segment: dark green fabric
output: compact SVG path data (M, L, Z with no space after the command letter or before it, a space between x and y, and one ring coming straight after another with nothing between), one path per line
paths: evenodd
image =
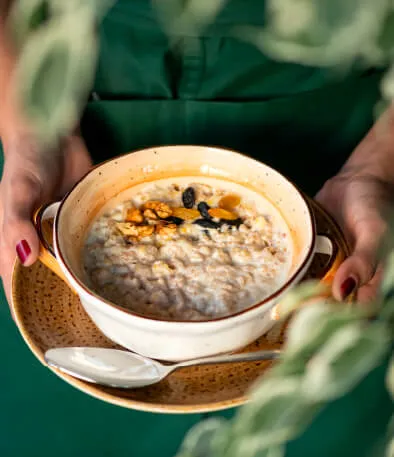
M273 165L292 178L311 194L337 170L372 123L372 110L378 96L379 71L355 71L344 78L331 71L279 63L268 59L255 49L231 36L233 26L240 23L263 24L262 2L258 0L232 0L212 25L199 37L186 35L178 37L175 48L170 49L149 2L145 0L120 0L103 23L101 30L102 53L96 80L94 100L89 103L83 121L83 134L96 161L134 149L153 145L189 143L219 145L237 149ZM130 411L102 403L71 388L40 365L26 347L9 317L4 296L1 300L0 333L5 350L0 388L0 455L6 457L67 457L71 455L89 457L172 457L185 432L203 416L163 416ZM380 457L386 424L393 408L383 383L386 364L373 373L351 394L329 406L303 436L288 446L287 457ZM231 418L233 410L216 414Z
M241 24L263 25L263 3L259 0L232 0L211 26L202 32L200 37L187 35L177 36L173 47L169 46L168 37L162 32L150 1L143 0L119 1L105 20L101 29L101 57L94 90L101 100L89 104L83 124L83 130L91 151L97 160L145 146L188 143L218 145L240 150L274 166L290 177L309 193L314 193L324 181L335 173L371 125L373 108L378 98L379 71L354 70L351 74L342 75L330 69L320 69L276 62L267 58L254 47L235 38L234 27Z

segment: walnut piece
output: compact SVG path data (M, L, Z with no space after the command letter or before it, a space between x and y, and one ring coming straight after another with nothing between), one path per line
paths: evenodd
M172 215L172 211L168 204L158 201L148 201L143 205L143 209L145 210L150 209L148 210L153 210L160 218L164 219L169 217Z
M146 225L141 226L133 225L132 223L126 222L121 222L117 224L117 226L118 230L124 235L128 237L141 238L145 237L150 236L153 234L154 230L154 226Z
M151 209L145 209L143 214L146 219L155 220L159 219L158 218L158 215Z
M127 210L126 218L125 218L127 222L142 223L144 219L142 214L140 210L138 209L131 208Z
M177 225L175 224L160 224L155 226L156 228L156 232L158 235L165 236L171 236L176 233L177 229Z

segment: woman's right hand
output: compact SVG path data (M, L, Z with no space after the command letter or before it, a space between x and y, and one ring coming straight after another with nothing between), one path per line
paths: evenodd
M24 266L30 266L36 261L39 251L39 242L36 231L32 223L33 212L41 205L60 198L91 168L92 164L89 154L81 137L77 135L68 137L59 150L49 151L41 150L31 136L16 134L2 137L5 159L3 174L0 185L0 274L8 300L10 300L12 268L17 254Z

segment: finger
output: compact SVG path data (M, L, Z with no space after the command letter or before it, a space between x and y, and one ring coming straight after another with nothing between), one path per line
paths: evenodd
M378 262L378 254L386 232L387 227L383 220L376 216L373 220L368 219L360 222L355 229L355 245L352 253L343 263L339 268L334 279L333 286L333 294L336 299L342 300L355 291L369 283L375 274Z
M379 265L378 269L370 282L360 288L357 293L357 302L363 304L367 305L371 302L376 299L383 276L383 269L382 265Z
M1 244L3 256L2 261L3 266L1 275L8 274L12 267L16 254L18 256L22 264L29 267L37 258L39 250L39 243L37 234L31 220L33 211L38 205L41 198L41 186L37 178L21 168L4 175L2 183L2 193L3 215L1 237Z

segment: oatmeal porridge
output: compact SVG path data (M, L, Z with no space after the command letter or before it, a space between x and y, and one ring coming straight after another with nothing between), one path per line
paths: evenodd
M270 295L285 283L291 266L293 246L288 227L277 210L262 196L243 186L214 178L184 177L157 181L137 185L122 193L105 206L90 227L83 250L83 263L91 288L101 296L115 303L145 316L178 320L203 320L230 315L249 307Z

